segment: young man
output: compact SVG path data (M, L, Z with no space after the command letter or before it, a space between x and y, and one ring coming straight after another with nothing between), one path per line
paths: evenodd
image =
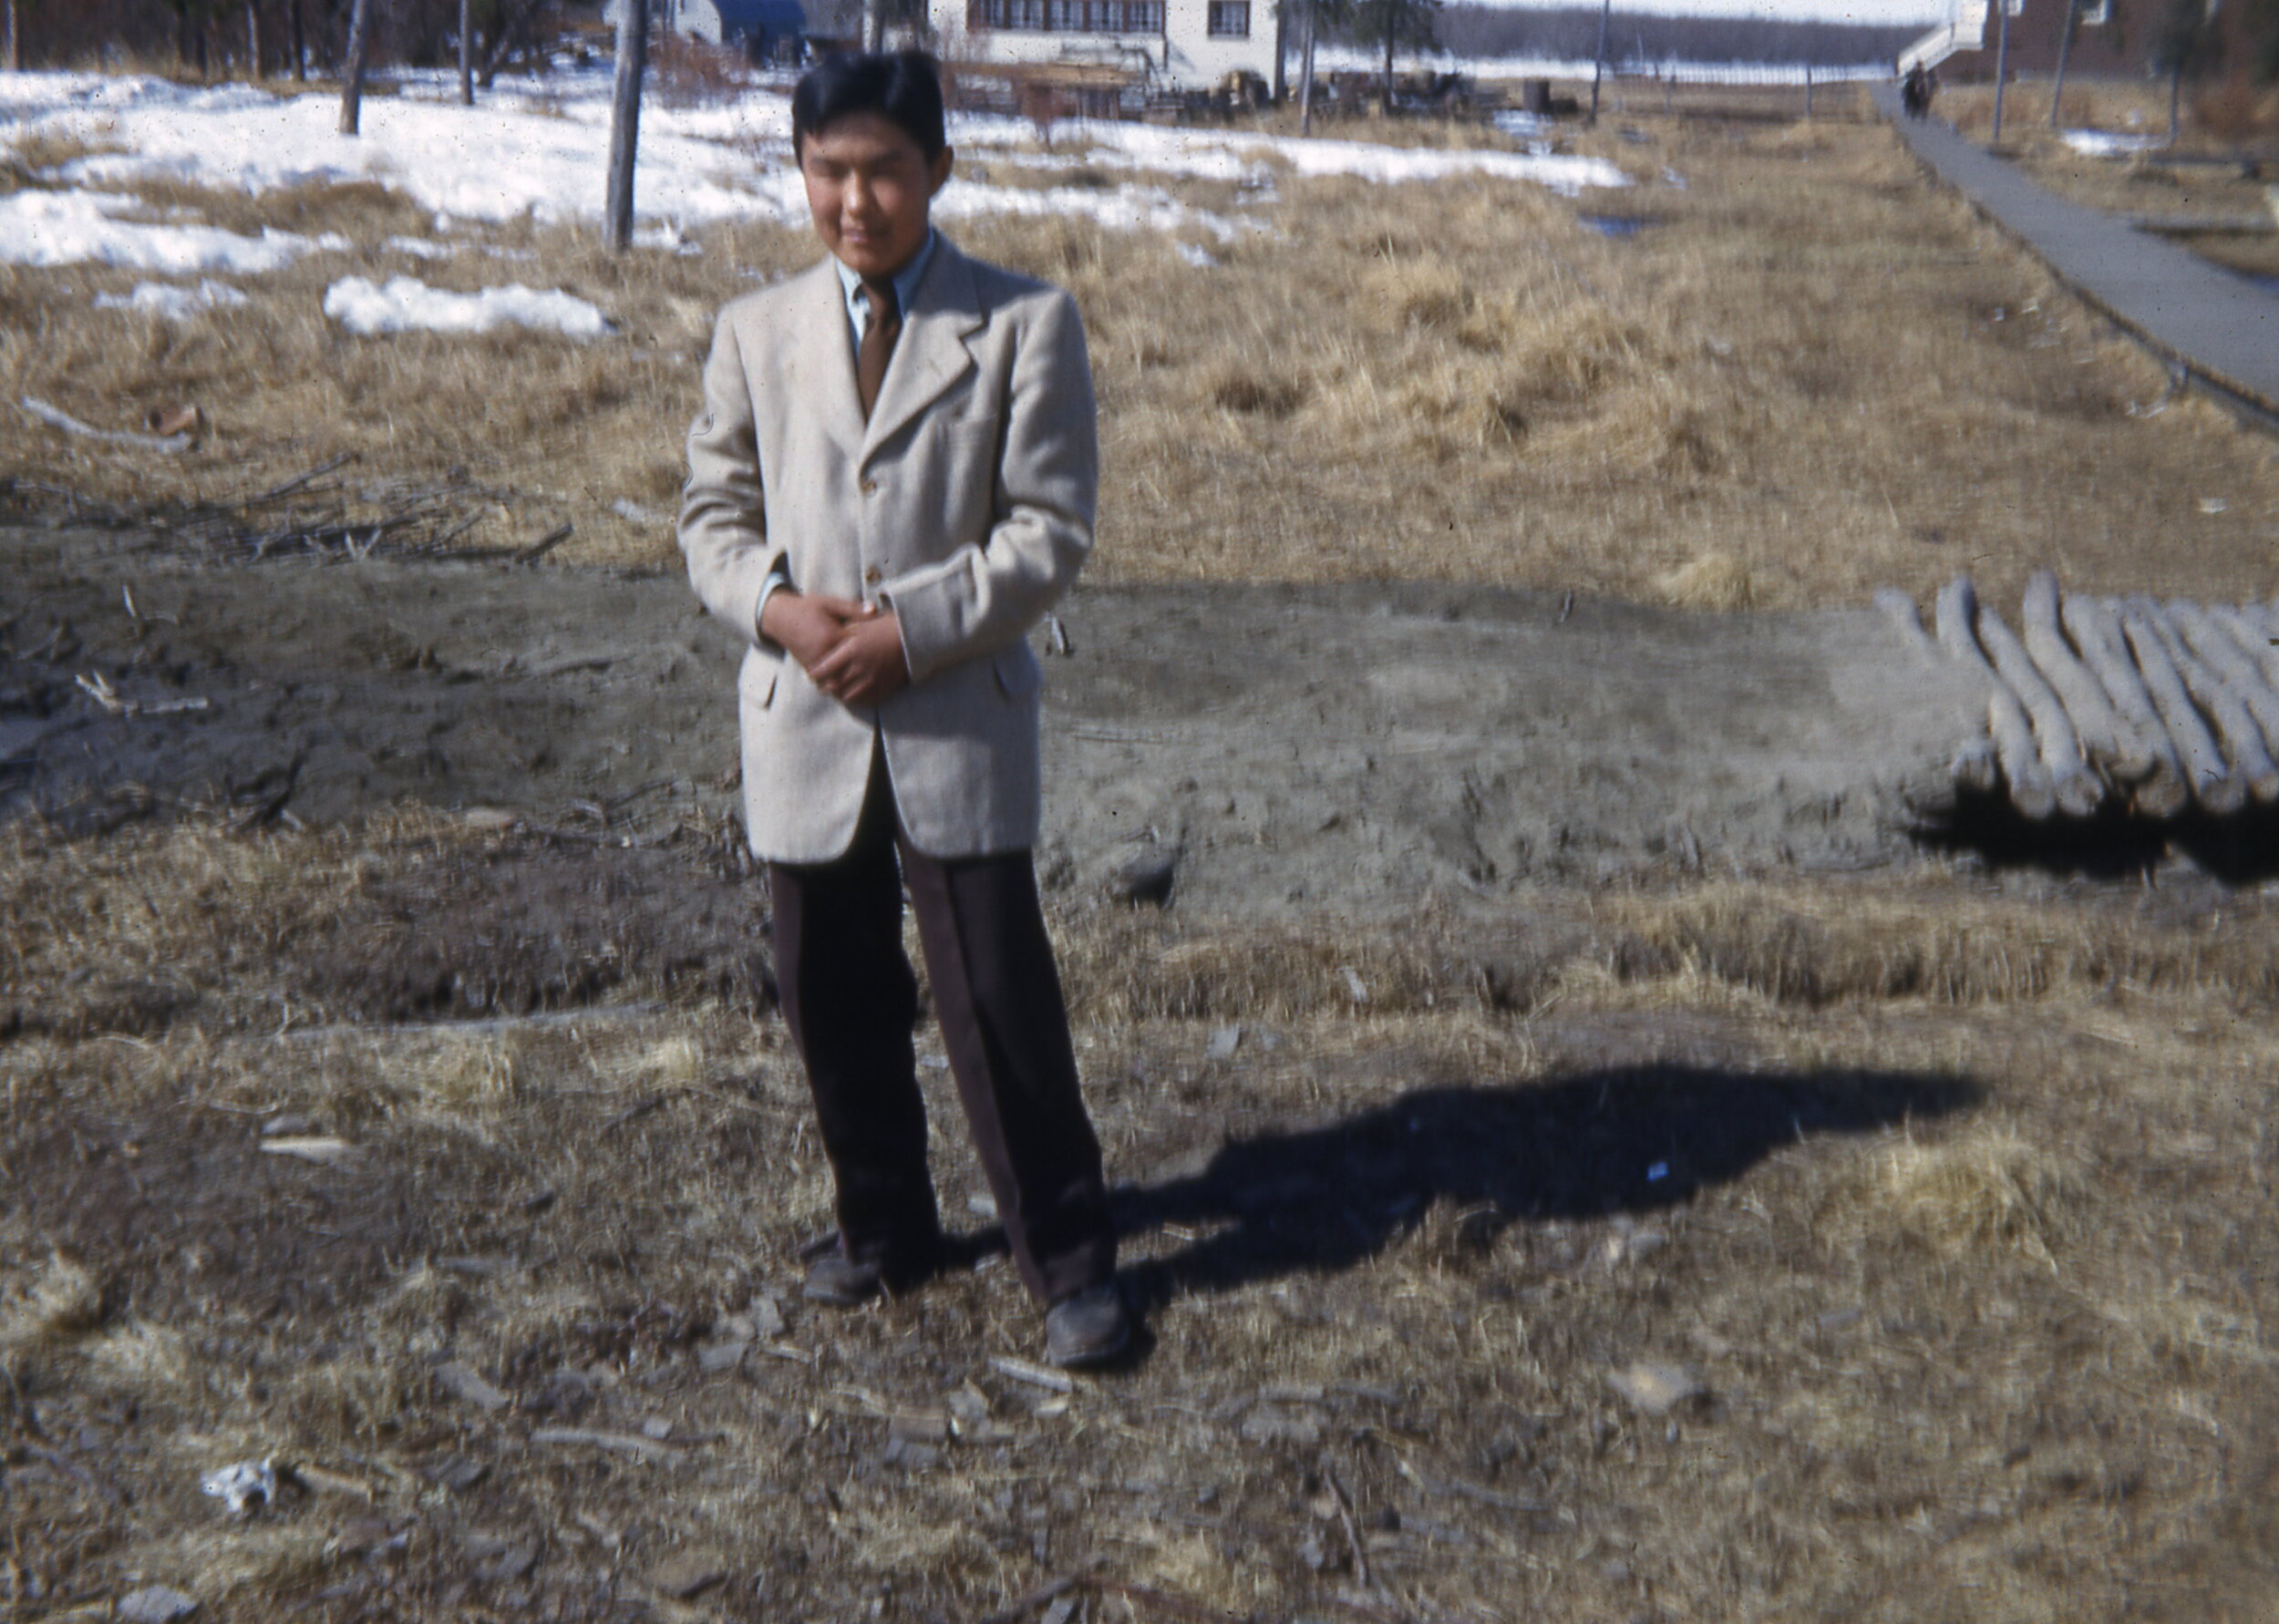
M1080 1095L1054 959L1039 910L1030 852L1039 826L1038 664L1025 635L1074 580L1090 548L1098 474L1094 402L1080 320L1067 293L968 259L930 225L930 202L952 171L935 64L916 53L833 57L806 75L793 96L793 144L826 258L807 272L730 303L720 315L694 427L679 536L696 594L749 643L739 679L746 813L751 849L769 864L781 1006L807 1071L837 1192L838 1243L810 1269L807 1296L846 1305L930 1273L941 1241L913 1054L915 981L901 945L901 891L911 892L951 1067L1022 1280L1046 1306L1047 1355L1067 1366L1111 1359L1129 1340L1097 1143Z

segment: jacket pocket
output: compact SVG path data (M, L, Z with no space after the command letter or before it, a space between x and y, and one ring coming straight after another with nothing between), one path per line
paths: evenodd
M1041 668L1032 650L1023 642L998 654L994 661L994 669L1000 687L1006 696L1017 700L1034 696L1041 690L1043 675Z
M748 706L762 710L770 708L776 696L784 662L788 656L770 658L748 658L739 674L739 690L741 698Z

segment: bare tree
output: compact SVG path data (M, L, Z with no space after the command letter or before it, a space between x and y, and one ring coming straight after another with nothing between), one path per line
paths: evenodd
M604 232L613 250L622 252L630 246L634 225L634 184L639 111L645 59L648 11L647 0L619 0L614 101Z
M342 74L342 97L339 128L341 134L352 136L359 134L360 103L369 44L370 0L353 0L346 57Z
M460 95L463 106L474 106L474 66L472 35L473 30L472 0L459 0L458 57Z
M249 78L257 82L263 77L263 57L259 10L257 0L244 0L243 5L248 51Z
M305 82L307 54L301 0L286 0L292 57L293 76L296 81Z
M7 36L6 63L10 71L22 72L24 66L24 57L21 19L18 0L5 0L5 17Z

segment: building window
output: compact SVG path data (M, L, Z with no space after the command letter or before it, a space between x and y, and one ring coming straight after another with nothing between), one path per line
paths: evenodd
M2111 0L2089 0L2088 4L2082 5L2078 19L2082 26L2098 26L2109 24L2111 18Z
M1035 32L1132 34L1161 34L1164 23L1163 0L968 0L968 28L976 31L996 30Z
M1210 0L1207 34L1213 37L1248 38L1250 33L1250 0Z

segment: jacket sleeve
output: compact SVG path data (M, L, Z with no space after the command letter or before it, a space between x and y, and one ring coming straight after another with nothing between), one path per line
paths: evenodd
M912 679L917 683L964 661L999 651L1025 634L1073 583L1092 546L1098 472L1095 401L1080 316L1069 294L1054 289L1017 334L1004 427L995 447L994 524L983 542L961 546L946 559L903 574L882 586L880 599L896 613Z
M748 382L730 315L721 313L703 375L704 405L686 438L689 472L684 489L677 535L693 588L707 610L732 627L748 642L774 650L760 638L757 620L762 594L771 574L785 568L785 553L769 545L766 533L763 483Z

